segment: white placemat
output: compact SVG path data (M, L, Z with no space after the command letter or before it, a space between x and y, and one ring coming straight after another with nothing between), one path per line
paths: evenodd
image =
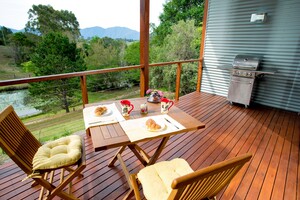
M83 110L83 114L85 126L86 130L87 129L93 126L105 125L108 124L117 123L125 120L125 119L121 114L114 103L110 104L93 106L84 108ZM96 107L100 107L98 106L106 106L108 111L101 116L95 116L94 111Z
M168 115L159 115L155 116L152 116L136 119L129 120L125 121L121 121L120 124L123 129L129 138L131 142L135 142L143 139L155 137L160 135L164 135L173 132L180 130L185 129L185 127ZM147 130L147 128L145 124L146 122L149 118L152 118L157 123L163 127L158 131L154 132Z

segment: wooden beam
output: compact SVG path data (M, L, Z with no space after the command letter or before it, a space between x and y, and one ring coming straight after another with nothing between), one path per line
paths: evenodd
M140 0L140 64L142 65L140 73L140 96L142 97L144 96L147 89L149 89L149 0Z
M81 87L82 97L83 109L85 106L85 104L88 104L88 94L87 87L86 76L80 76L80 83Z
M177 68L176 79L176 83L175 96L175 100L177 101L179 100L180 92L180 83L181 77L182 63L177 63Z
M208 0L205 0L204 11L203 16L202 33L201 43L200 50L200 61L198 65L198 73L197 86L196 91L200 93L201 87L203 69L204 51L205 38L206 34L207 15L208 13Z

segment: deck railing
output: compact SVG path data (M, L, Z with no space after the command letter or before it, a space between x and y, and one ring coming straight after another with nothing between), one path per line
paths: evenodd
M82 96L82 100L83 106L88 103L88 98L87 81L87 76L91 75L100 74L104 74L112 72L118 72L122 71L138 69L141 69L145 66L141 65L136 65L134 66L129 66L113 68L86 71L69 73L43 76L27 78L0 81L0 86L8 86L22 84L26 83L39 82L53 80L65 79L69 78L80 77L80 81ZM200 59L192 59L190 60L186 60L170 62L157 63L149 64L149 67L159 67L171 65L177 65L176 78L175 96L175 100L179 100L180 92L180 81L182 68L182 64L185 63L198 62L199 66L201 61Z

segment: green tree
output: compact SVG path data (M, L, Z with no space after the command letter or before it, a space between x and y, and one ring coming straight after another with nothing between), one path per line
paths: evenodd
M10 46L12 49L14 53L14 59L16 64L19 65L24 62L28 61L30 59L30 55L35 47L38 40L38 36L32 35L34 34L19 32L18 32L11 35L9 40L10 42Z
M80 49L76 48L76 43L70 42L68 38L59 33L49 33L44 36L34 52L31 56L31 62L27 68L27 69L31 69L36 76L40 76L73 72L86 70L83 60L80 53ZM35 98L30 98L32 103L36 108L44 111L48 111L63 108L68 113L71 105L78 102L78 98L74 94L77 88L79 88L79 80L75 78L71 79L65 79L35 83L31 83L29 89L30 95Z
M198 57L199 53L199 45L196 44L200 41L200 35L201 29L196 27L194 20L189 20L185 21L181 20L176 24L171 27L172 33L167 36L164 41L162 46L158 46L154 47L155 56L153 56L153 60L157 62L167 61L184 60L190 59ZM172 67L156 68L152 68L150 72L151 80L151 85L157 88L161 88L165 87L168 91L175 91L176 71L177 66L170 66ZM197 73L197 64L184 64L183 66L181 80L181 92L185 94L194 90L196 85Z
M28 12L29 16L29 21L27 22L25 30L28 32L31 32L39 34L44 35L51 32L58 32L63 33L63 34L68 36L69 38L73 40L77 40L78 39L80 35L79 24L77 20L77 19L73 13L66 10L60 10L60 11L53 9L53 7L49 5L43 5L39 4L41 5L33 5L31 9L30 8Z
M125 51L124 60L127 66L134 65L139 65L140 63L140 43L138 40L137 42L133 42L127 46L126 50ZM129 70L131 71L126 71L124 74L124 78L128 80L128 82L133 83L131 84L135 85L139 84L140 80L140 70Z
M88 51L87 52L88 56L85 58L86 64L94 69L94 67L101 68L114 67L119 66L120 62L120 55L119 55L122 44L117 42L110 38L104 38L94 37L89 43Z
M85 61L87 65L89 70L112 68L118 67L123 65L124 55L124 51L126 44L123 40L115 40L107 37L101 38L97 37L93 37L86 45L82 45L85 47L85 55L86 53ZM97 91L107 89L114 89L118 88L123 87L127 84L127 80L123 78L124 72L119 72L115 73L102 74L91 76L88 80L88 87L90 91Z
M136 65L140 64L140 43L139 41L137 42L132 42L131 45L130 43L126 49L124 59L126 63L126 65Z
M12 35L12 31L4 26L1 26L0 31L0 45L4 45L6 46L9 42L8 40L10 35Z
M159 45L163 45L162 44L166 36L172 32L171 26L175 24L179 21L182 20L186 21L191 19L195 20L195 26L200 27L202 22L203 16L204 4L204 0L168 0L164 6L163 12L160 16L160 23L158 27L154 28L153 34L152 34L154 42Z

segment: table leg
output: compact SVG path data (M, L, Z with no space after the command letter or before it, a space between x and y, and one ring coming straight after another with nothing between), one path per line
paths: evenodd
M151 165L155 163L159 157L161 153L164 148L170 137L169 135L168 137L164 137L159 145L157 149L153 155L150 159L150 162L149 160L148 165Z
M138 161L139 159L141 163L145 166L147 165L149 160L147 159L146 161L144 158L136 148L136 145L128 145L128 146L130 149L135 155L138 159Z
M122 146L117 152L110 162L109 161L108 167L113 167L115 162L118 160L117 156L123 154L121 153L125 150L126 146Z
M141 147L136 144L135 143L135 148L143 157L148 163L150 158L151 158Z
M124 162L120 154L118 154L117 157L120 163L122 169L125 175L125 177L130 187L131 190L132 188L132 186L130 180L130 175L125 163Z
M89 127L87 130L86 128L86 136L90 137L91 135Z

